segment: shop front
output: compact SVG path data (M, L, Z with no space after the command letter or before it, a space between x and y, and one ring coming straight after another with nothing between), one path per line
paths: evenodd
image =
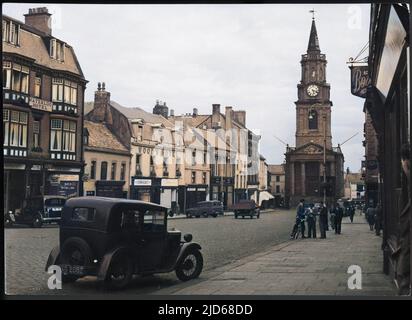
M161 202L161 178L145 177L132 177L132 183L130 187L130 199L138 200L160 204Z
M99 180L95 182L96 196L115 198L127 198L127 191L124 191L123 189L125 182L125 181L100 180Z
M186 209L195 207L198 202L204 201L208 200L207 194L208 188L208 186L203 184L197 184L199 185L192 184L194 185L188 185L185 189L184 201L178 201L180 206L182 202Z
M235 189L234 196L234 203L238 203L241 200L246 200L248 198L248 194L247 189Z
M80 168L71 168L49 164L27 161L24 163L12 163L4 162L4 168L3 179L4 194L3 198L5 211L13 211L17 209L21 209L25 204L24 200L34 197L45 195L59 195L67 197L74 197L79 195L80 181Z
M410 81L408 73L409 47L408 39L409 23L409 15L408 8L402 5L392 4L371 4L370 36L368 69L371 80L366 96L365 107L370 114L374 128L378 137L378 151L379 185L370 190L367 185L367 197L371 198L378 190L378 202L382 207L383 243L383 271L392 276L401 293L409 292L411 267L410 260L410 248L411 192L407 181L411 179L401 167L401 156L402 149L406 148L410 151L410 106L408 102L410 98Z
M234 194L234 181L233 177L211 176L211 200L217 200L222 202L224 206L224 209L226 209L233 204Z
M170 208L171 208L175 213L177 209L178 197L178 179L168 179L165 178L161 179L161 187L160 204L165 207Z

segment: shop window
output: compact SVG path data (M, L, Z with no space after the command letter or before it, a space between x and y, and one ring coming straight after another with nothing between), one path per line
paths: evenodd
M91 161L90 174L90 179L94 180L95 178L96 180L96 161Z
M104 161L104 162L101 163L100 180L107 180L107 175L108 163Z

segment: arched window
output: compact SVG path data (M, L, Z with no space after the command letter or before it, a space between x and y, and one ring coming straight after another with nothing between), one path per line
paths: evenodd
M308 121L309 126L309 130L314 130L318 129L318 116L316 111L314 110L309 110Z

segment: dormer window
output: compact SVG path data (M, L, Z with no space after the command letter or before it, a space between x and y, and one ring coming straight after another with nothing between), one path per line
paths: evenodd
M65 58L65 43L63 43L59 41L56 39L51 39L50 42L50 54L51 58L55 59L61 62L64 62Z
M2 23L2 38L4 42L7 42L14 45L19 45L20 39L20 25L17 24L10 21L3 20Z

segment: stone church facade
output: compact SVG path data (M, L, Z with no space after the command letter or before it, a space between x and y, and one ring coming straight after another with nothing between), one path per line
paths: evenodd
M331 131L331 109L333 105L330 99L330 85L326 80L326 68L327 62L325 54L321 53L314 18L311 28L307 53L302 55L301 64L302 72L301 82L297 85L298 91L298 99L295 103L296 107L296 147L287 146L286 155L285 177L285 199L291 206L295 206L301 198L311 202L320 202L325 198L329 203L344 196L343 166L344 158L340 146L333 147Z

